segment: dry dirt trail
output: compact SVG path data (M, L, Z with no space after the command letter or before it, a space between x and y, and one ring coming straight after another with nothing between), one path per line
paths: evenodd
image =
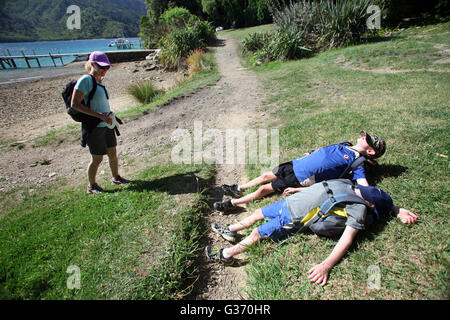
M216 48L216 58L222 78L214 85L202 89L195 93L176 100L135 120L120 126L121 135L118 139L118 150L120 162L120 170L124 176L132 176L148 167L153 150L170 142L172 133L177 129L193 130L195 121L200 121L204 130L217 129L224 133L228 129L245 129L250 126L263 128L264 115L260 109L262 94L256 75L244 68L238 55L238 45L230 36L222 35ZM71 184L86 184L86 167L90 159L88 150L80 147L78 143L65 142L57 147L46 146L33 148L30 143L25 143L23 148L12 148L0 154L0 175L1 187L3 192L23 185L32 191L34 185L44 185L57 182L59 177ZM246 280L243 266L225 266L213 263L207 263L202 256L201 275L197 284L198 288L194 299L242 299L246 296L241 289ZM216 192L217 199L222 198L218 188L221 184L244 183L247 179L243 165L218 165L213 188ZM206 217L208 227L213 222L227 224L248 215L247 211L237 214L224 215L212 209ZM213 231L208 231L204 242L221 247L229 244ZM107 179L109 175L108 161L104 160L99 170L99 179Z

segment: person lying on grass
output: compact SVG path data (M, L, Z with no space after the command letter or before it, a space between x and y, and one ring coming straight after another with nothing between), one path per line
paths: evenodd
M271 194L275 192L287 195L301 191L303 188L324 180L342 178L348 178L352 180L356 180L358 184L368 186L363 164L357 168L347 176L341 176L357 157L363 156L369 160L375 159L381 156L385 153L386 147L385 141L376 135L370 135L362 130L355 146L341 144L337 144L321 148L303 157L281 164L270 172L265 172L259 177L241 186L236 185L222 185L223 190L234 195L240 195L241 192L254 186L261 185L256 191L243 197L214 203L214 209L221 211L226 211L233 208L237 205L244 204Z
M369 224L379 220L381 215L386 216L393 212L404 224L411 224L416 223L418 219L416 215L408 210L395 206L390 196L379 188L354 184L349 179L334 179L315 184L268 206L258 209L251 215L239 222L231 225L221 226L214 223L211 226L213 230L230 242L235 242L238 231L249 228L258 221L265 219L270 219L258 227L253 229L251 234L235 245L231 247L219 249L207 246L205 252L208 258L226 264L232 264L235 255L245 252L248 247L264 238L268 237L277 240L295 231L308 229L319 235L333 237L340 235L339 240L331 253L325 260L308 271L309 279L317 284L326 285L330 270L338 263L348 250L359 230L364 230ZM334 201L339 204L333 206L324 215L325 205Z

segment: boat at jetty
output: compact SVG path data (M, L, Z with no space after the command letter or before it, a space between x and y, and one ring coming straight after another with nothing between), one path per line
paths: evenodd
M133 48L134 44L128 40L124 38L119 38L110 42L108 46L110 47L114 47L114 46L118 49L129 49Z

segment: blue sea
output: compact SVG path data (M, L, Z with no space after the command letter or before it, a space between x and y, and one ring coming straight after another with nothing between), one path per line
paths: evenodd
M0 43L0 55L5 56L22 56L22 50L25 55L43 54L72 53L89 53L93 51L115 51L119 50L115 46L111 47L107 46L116 39L93 39L91 40L50 41L32 42ZM58 67L55 68L53 62L50 58L38 58L42 68L40 68L35 60L30 60L31 69L29 69L24 59L14 59L18 68L14 69L7 66L6 70L0 68L0 83L18 82L16 80L25 80L29 78L36 78L69 73L77 73L79 68L75 70L69 66L62 67L74 61L75 57L63 57L62 64L59 58L54 60ZM140 38L126 38L129 42L133 44L132 50L137 50L141 49ZM129 49L120 49L123 50L131 50Z

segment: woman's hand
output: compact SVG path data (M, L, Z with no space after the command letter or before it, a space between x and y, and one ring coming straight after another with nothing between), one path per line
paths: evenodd
M99 113L99 117L101 120L109 125L111 125L113 121L113 119L106 115L102 113Z

